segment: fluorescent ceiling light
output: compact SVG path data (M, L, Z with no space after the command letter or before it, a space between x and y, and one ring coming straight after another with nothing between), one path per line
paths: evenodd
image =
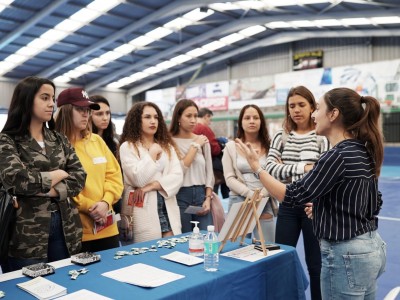
M218 11L236 10L240 9L236 4L229 2L225 2L227 3L214 3L209 5L209 7Z
M354 25L369 25L372 23L366 18L345 18L340 20L344 26L345 25L351 26Z
M83 64L83 65L78 66L75 70L79 72L81 72L85 73L95 71L96 69L95 67L87 64Z
M110 10L114 7L121 3L121 1L119 0L96 0L87 5L87 8L89 8L89 9L101 12L106 12Z
M100 58L109 62L112 61L113 61L123 56L125 54L118 52L113 51L109 51L103 54L98 58Z
M126 85L131 83L135 81L135 80L129 77L125 77L120 79L119 78L118 82L123 84Z
M128 43L130 44L137 47L142 47L147 45L155 41L154 39L148 36L139 36L139 37L132 40Z
M172 61L177 63L178 64L188 61L192 59L193 58L187 55L183 54L178 56L177 56L170 59Z
M9 56L4 59L4 61L10 62L16 64L18 64L28 59L26 58L28 57L20 55L16 54L13 54Z
M70 81L72 79L66 76L60 75L62 76L59 76L53 79L53 81L61 83L65 83Z
M113 82L109 84L108 83L107 87L112 88L119 88L125 85L126 84L123 84L119 82Z
M374 17L370 19L375 23L380 24L391 24L400 23L400 17L396 16L390 16L386 17Z
M153 67L150 67L146 69L143 70L144 73L155 74L159 72L163 71L163 69L155 66L151 66Z
M259 25L255 25L247 28L240 31L238 32L241 34L248 37L259 33L266 30L267 29L263 26Z
M16 67L16 64L8 61L3 61L1 62L0 63L0 75L3 75Z
M26 46L24 47L19 49L16 53L17 54L24 56L32 57L33 56L40 52L40 49L35 48Z
M210 15L214 13L214 11L210 9L208 9L205 11L204 12L197 8L184 15L183 14L183 18L190 20L193 22L195 22L201 20Z
M124 44L114 49L115 52L119 52L126 55L127 54L131 53L132 51L136 49L137 48L133 45L129 44Z
M203 55L209 52L210 51L202 48L197 48L195 49L194 49L186 53L186 55L193 57L198 57Z
M62 75L64 76L72 78L77 78L83 75L81 74L83 73L73 70L72 70Z
M335 19L322 19L320 20L315 20L314 23L317 26L323 26L321 27L328 26L342 26L342 24L339 20Z
M69 19L65 19L65 20L56 25L54 28L58 30L69 32L74 32L82 27L85 23Z
M246 37L242 35L237 33L233 33L218 40L226 44L232 44L236 42L245 38Z
M156 40L160 39L172 33L173 33L173 31L167 28L161 27L159 27L155 29L147 33L146 32L146 36L148 36Z
M142 79L149 76L150 75L143 72L138 72L133 74L129 77L134 79L137 80Z
M45 49L52 45L53 45L53 43L52 41L39 38L38 38L27 44L27 47L30 47L38 49Z
M156 65L156 67L160 68L164 70L164 69L168 69L173 67L177 65L177 63L175 62L173 62L169 60L170 61L165 61Z
M219 41L214 41L212 42L202 46L201 48L205 49L209 51L213 51L215 50L226 46L227 45Z
M267 8L267 3L260 1L249 0L247 1L242 1L236 2L236 5L243 8L248 9L253 9L257 10L264 9L266 6Z
M56 42L60 40L61 40L67 36L68 36L68 32L52 29L49 30L41 35L40 38Z
M178 30L182 29L182 28L192 24L192 23L190 20L186 19L179 17L181 18L177 18L163 25L165 26L162 27L168 28L174 30Z
M86 23L88 23L100 16L102 13L98 11L92 10L87 8L83 8L71 16L70 17L71 20L75 20L81 22L79 21L85 20Z
M282 21L274 21L276 22L271 22L264 25L266 26L273 29L276 28L288 28L292 27L289 23Z
M299 20L295 21L292 21L291 24L296 27L313 27L317 26L312 22L307 20Z
M91 65L96 67L100 67L110 62L108 61L110 60L99 58L95 58L87 62L88 65Z

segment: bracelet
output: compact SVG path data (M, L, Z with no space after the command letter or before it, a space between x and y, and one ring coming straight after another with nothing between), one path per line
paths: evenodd
M256 178L259 179L260 179L260 174L264 169L261 167L260 167L253 173Z
M213 196L211 195L207 195L206 194L205 199L210 198L211 201L213 198Z
M201 150L201 148L200 144L196 143L197 142L193 142L189 145L192 146L198 150Z

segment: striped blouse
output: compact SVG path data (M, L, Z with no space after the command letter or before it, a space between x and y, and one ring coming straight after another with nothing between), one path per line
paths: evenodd
M286 135L286 138L283 137L283 131L277 132L273 139L268 155L267 162L265 168L272 176L281 181L287 183L301 179L304 175L304 168L306 164L316 163L322 153L328 150L328 142L326 138L321 136L316 136L315 129L305 134L298 134L293 131ZM282 163L278 163L278 161L282 161ZM283 142L284 138L287 141Z
M313 217L313 225L314 233L318 238L336 241L347 240L370 231L376 230L378 226L376 216L379 212L377 179L374 174L373 163L363 143L357 140L344 140L323 155L315 165L312 171L307 174L300 180L287 185L283 205L295 206L310 202L314 202Z

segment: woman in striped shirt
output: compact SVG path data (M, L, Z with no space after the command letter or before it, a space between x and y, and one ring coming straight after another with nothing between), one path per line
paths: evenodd
M321 156L311 171L301 179L286 186L260 167L256 153L250 145L246 145L239 140L237 142L246 155L251 166L269 192L285 205L291 207L313 202L313 229L321 244L322 269L321 274L321 290L323 299L353 299L357 298L375 299L377 278L384 272L386 261L386 245L377 232L378 224L377 216L380 210L381 202L378 193L378 179L383 159L383 137L379 127L380 105L374 97L362 96L349 88L336 88L326 93L319 102L313 115L317 134L326 136L333 148Z
M268 155L266 166L266 170L277 179L285 183L289 183L300 179L308 172L309 172L322 153L328 150L328 142L326 138L321 136L317 136L315 130L315 125L311 116L316 107L316 102L313 95L310 90L303 86L298 86L291 89L288 94L286 102L286 117L283 126L283 130L276 133L271 144L271 148ZM321 299L320 282L321 265L319 241L313 233L312 222L307 216L302 206L292 207L281 205L279 209L276 227L276 235L275 242L295 247L302 232L304 244L305 259L310 279L310 287L311 299L316 300Z

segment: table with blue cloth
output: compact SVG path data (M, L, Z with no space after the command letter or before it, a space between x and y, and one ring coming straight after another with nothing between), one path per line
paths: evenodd
M57 268L55 273L45 277L67 288L68 293L84 289L115 299L225 299L306 299L305 294L308 282L294 247L280 245L284 251L269 257L253 262L220 256L219 268L218 272L206 272L202 264L187 266L160 258L160 256L176 251L188 253L188 243L177 243L174 249L158 248L158 252L148 252L138 255L124 256L120 259L113 259L117 250L129 250L133 247L150 247L157 244L155 240L126 246L101 252L101 261L87 266L90 272L79 276L76 280L72 280L69 275L69 270L77 270L83 267L75 265ZM100 274L128 266L137 263L141 263L186 276L183 278L155 288L145 288L117 281ZM0 290L6 293L5 299L35 299L34 297L17 287L16 284L30 280L27 276L3 282L0 282ZM238 242L228 242L223 249L223 253L236 249L240 246Z

